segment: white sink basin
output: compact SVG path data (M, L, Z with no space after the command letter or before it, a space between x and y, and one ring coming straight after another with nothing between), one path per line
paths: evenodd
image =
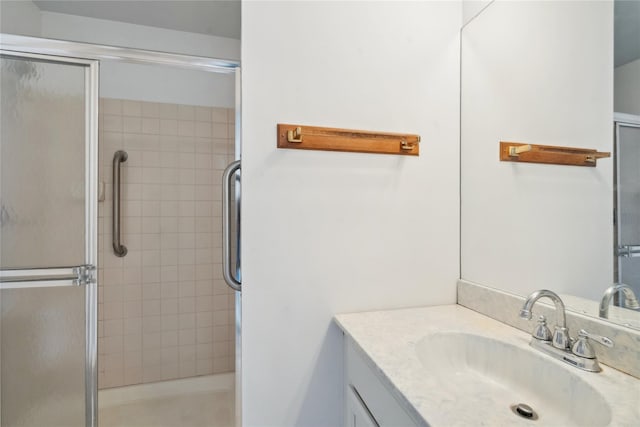
M529 347L521 347L502 341L480 335L458 332L437 332L425 336L416 343L415 351L421 364L449 389L458 389L458 397L446 410L465 411L478 405L498 416L502 413L512 415L514 424L518 424L522 421L532 422L513 412L510 406L523 403L531 407L538 418L537 425L588 426L607 426L611 421L611 408L603 396L593 387L581 378L581 371L557 361ZM586 375L599 375L592 372ZM480 425L483 420L477 420Z

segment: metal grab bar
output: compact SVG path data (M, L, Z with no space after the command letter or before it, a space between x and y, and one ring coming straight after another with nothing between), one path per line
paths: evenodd
M121 219L120 210L120 193L121 163L127 161L128 155L125 151L119 150L114 154L113 163L113 192L112 215L113 224L112 235L112 245L116 256L123 257L128 253L127 248L121 243L120 228Z
M234 176L237 171L241 170L241 161L238 160L231 163L225 170L223 174L223 189L222 193L223 221L223 228L222 232L223 244L223 277L228 286L237 291L241 291L241 282L232 274L230 263L231 263L230 250L231 243L230 230L230 220L231 214L230 193L231 183Z

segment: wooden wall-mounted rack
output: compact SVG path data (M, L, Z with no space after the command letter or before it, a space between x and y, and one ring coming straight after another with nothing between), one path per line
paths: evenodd
M410 155L419 156L420 135L375 132L288 124L277 124L277 144L278 148L355 152L387 154Z
M597 159L611 157L611 152L599 152L593 149L586 149L569 147L538 145L515 142L504 142L500 141L500 160L503 161L565 165L586 166L595 167L597 163Z

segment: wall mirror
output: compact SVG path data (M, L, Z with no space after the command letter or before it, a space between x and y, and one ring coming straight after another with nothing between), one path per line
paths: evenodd
M525 296L536 289L551 289L562 296L568 309L640 330L640 309L632 294L640 297L640 112L640 1L617 1L611 2L491 2L462 28L461 41L461 279ZM567 166L499 161L499 141L592 149L613 154L610 158L600 159L595 167ZM621 282L627 287L610 288ZM604 299L604 312L599 308Z

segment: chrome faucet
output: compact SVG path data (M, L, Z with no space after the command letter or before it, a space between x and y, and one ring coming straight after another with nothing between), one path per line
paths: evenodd
M623 299L621 305L623 307L636 310L640 310L640 305L632 289L626 284L619 283L608 288L604 293L599 308L599 316L602 318L608 318L608 313L611 300L615 294L619 292Z
M552 300L555 306L556 318L556 323L552 337L552 344L555 348L562 349L569 349L571 345L569 334L566 324L565 306L560 297L555 293L549 290L538 290L528 296L520 312L520 317L529 320L532 318L532 306L541 298L546 297Z
M541 298L546 297L552 300L555 306L556 316L556 324L552 335L546 324L546 319L543 315L539 317L538 323L533 332L530 346L537 349L554 358L584 370L594 372L600 372L601 370L594 351L589 342L589 338L608 347L613 347L613 343L609 338L588 333L584 330L580 330L575 341L570 338L566 323L566 316L564 303L556 293L548 290L538 290L529 295L520 311L520 317L528 320L532 319L532 306Z

